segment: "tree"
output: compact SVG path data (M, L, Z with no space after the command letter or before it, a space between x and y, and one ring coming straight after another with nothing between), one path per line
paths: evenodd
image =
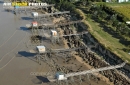
M121 31L124 31L125 25L124 23L119 23L117 26L117 27L116 31L122 33L124 33Z
M117 20L117 14L114 15L114 13L110 18L111 24L113 24L113 22Z
M118 20L114 20L116 21L113 21L112 26L117 27L118 23ZM115 30L116 30L116 29L115 28Z
M130 34L130 29L127 25L125 28L125 35L130 37L129 32Z
M108 16L107 15L105 11L101 11L100 13L100 17L104 19Z
M87 0L79 0L81 1L83 6L85 6L87 4Z
M115 15L113 14L110 19L113 21L115 21L117 18L117 14Z

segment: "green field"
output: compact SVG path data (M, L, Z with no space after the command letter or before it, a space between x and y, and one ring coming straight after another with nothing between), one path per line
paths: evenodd
M130 20L130 3L119 3L121 4L117 3L119 4L115 3L110 3L112 4L108 3L106 5L110 7L117 12L125 16Z
M101 5L102 4L112 8L112 9L121 14L125 16L129 19L130 19L130 2L124 3L110 3L98 2L100 3L96 3L94 4Z
M126 46L120 43L119 44L119 39L112 37L113 36L109 34L101 29L98 25L98 23L94 22L94 21L90 19L86 21L88 21L88 22L91 26L91 27L90 31L93 36L103 45L108 49L110 50L124 60L128 60L129 64L130 62L130 55L122 50L124 48L128 48Z
M99 25L99 23L94 22L92 19L88 18L87 19L87 14L83 13L83 11L79 10L79 12L84 18L84 23L88 25L89 25L89 30L88 28L89 31L99 42L100 43L106 47L108 49L121 58L125 61L127 60L129 64L130 62L130 55L126 52L125 52L121 49L127 48L127 47L119 42L119 39L113 37L113 36L106 32L102 30L102 29Z

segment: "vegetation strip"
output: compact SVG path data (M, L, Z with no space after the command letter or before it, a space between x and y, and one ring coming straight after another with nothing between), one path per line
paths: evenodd
M92 19L87 19L86 21L86 17L84 13L79 9L76 10L82 15L84 19L84 23L89 26L89 29L88 29L91 34L98 40L98 42L105 46L105 48L107 48L108 49L121 58L126 61L127 59L130 64L129 54L127 54L121 50L119 49L126 47L120 43L119 43L118 39L110 37L112 36L107 33L101 30L100 29L97 25L98 24L94 24L96 23L91 20Z

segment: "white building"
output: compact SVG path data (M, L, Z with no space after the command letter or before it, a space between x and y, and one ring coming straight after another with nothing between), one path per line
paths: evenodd
M59 72L57 72L55 76L56 79L61 80L66 80L67 79L64 74L65 73Z
M125 2L129 2L130 0L118 0L118 3Z
M36 47L39 53L43 53L47 50L45 50L45 46L38 46Z
M130 25L130 21L128 21L125 23Z
M104 0L107 2L111 2L111 0Z
M38 12L33 12L30 14L34 17L38 17Z
M57 31L53 30L51 30L51 35L55 37L56 35L57 37Z
M32 24L33 27L37 27L38 25L39 24L35 21L33 21Z

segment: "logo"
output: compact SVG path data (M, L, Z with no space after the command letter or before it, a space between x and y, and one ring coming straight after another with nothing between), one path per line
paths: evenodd
M13 2L12 1L11 6L28 6L28 3L26 2Z
M47 3L34 3L22 2L13 2L11 3L3 3L4 8L6 6L47 6Z

